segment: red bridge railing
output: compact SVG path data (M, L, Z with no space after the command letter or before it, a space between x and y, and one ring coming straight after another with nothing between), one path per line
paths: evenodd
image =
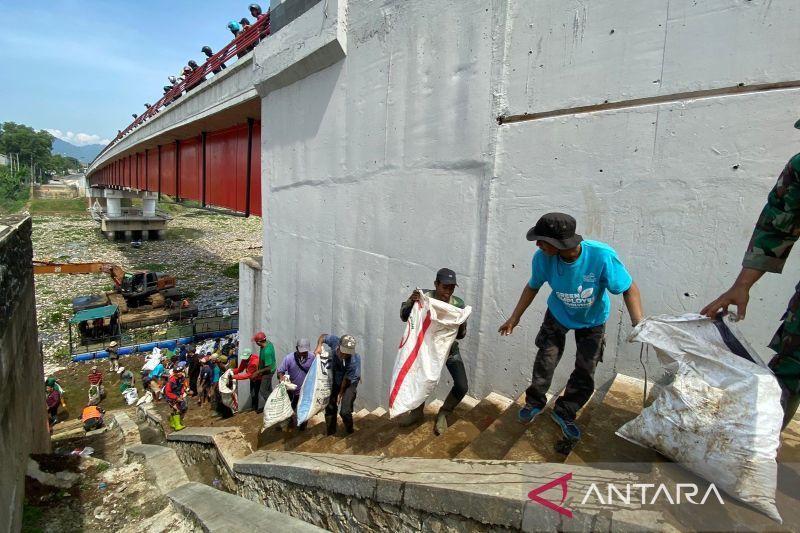
M126 135L150 118L155 115L164 107L181 97L183 93L198 87L203 82L203 78L211 74L217 69L221 69L221 65L235 56L240 57L249 52L249 48L253 46L262 39L270 35L270 15L268 11L264 16L259 19L211 57L204 63L181 81L177 83L154 104L139 116L123 130L98 154L97 158L117 143Z

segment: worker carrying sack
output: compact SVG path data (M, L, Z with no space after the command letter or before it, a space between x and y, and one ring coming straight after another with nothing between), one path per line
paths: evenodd
M327 406L332 387L332 371L328 368L330 359L330 349L323 343L321 354L315 356L299 392L299 397L297 405L297 425L304 423Z
M268 428L290 418L293 413L291 404L291 400L287 392L286 383L280 382L272 392L266 401L263 411L263 424L261 430L262 432Z
M655 401L636 418L620 428L617 435L639 445L652 448L709 481L732 496L752 506L778 522L782 521L775 504L777 480L777 453L783 416L780 387L774 375L746 342L728 317L713 320L694 313L680 316L661 316L644 319L631 333L629 341L642 342L653 346L671 382L658 391Z
M400 343L391 381L389 401L391 419L420 406L436 387L456 336L460 325L465 322L473 310L469 305L462 309L427 296L417 289L420 293L419 300L415 302L406 324L406 328Z

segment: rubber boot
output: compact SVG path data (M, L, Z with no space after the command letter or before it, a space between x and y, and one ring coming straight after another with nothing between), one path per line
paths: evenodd
M448 426L447 423L447 415L451 414L460 400L455 397L451 392L445 400L437 415L436 421L434 427L434 433L438 436L445 432Z
M337 424L336 415L325 415L326 427L326 435L334 435L336 432L336 426Z
M354 432L354 428L353 417L352 415L341 415L347 434L351 434Z
M172 430L174 431L178 430L176 428L176 415L170 415L169 418L169 423Z
M405 420L401 421L399 425L402 427L406 427L410 426L415 425L422 422L424 418L424 403L419 406L410 412Z
M186 426L182 424L182 415L179 414L174 416L176 416L176 431L181 431L179 430L185 429Z

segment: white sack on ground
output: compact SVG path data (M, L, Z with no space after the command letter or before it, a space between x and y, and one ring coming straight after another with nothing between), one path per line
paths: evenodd
M266 401L263 411L263 424L261 430L262 431L291 417L293 413L291 405L291 400L288 395L285 383L280 382L272 392Z
M680 316L661 316L644 319L634 330L628 340L652 345L668 374L674 376L673 381L661 390L652 405L644 409L638 417L621 427L616 434L634 443L652 448L711 482L731 495L753 506L780 523L781 518L775 505L777 478L777 457L783 413L780 403L781 389L775 377L727 318L717 322L694 313Z
M330 357L330 352L326 344L322 344L322 354L316 355L301 387L297 407L297 423L302 424L326 407L331 392L332 378L332 371L328 369Z
M447 303L431 298L421 293L419 299L414 305L407 322L394 367L390 389L389 405L390 419L412 410L422 404L435 388L437 384L460 325L466 321L472 310L470 306L460 309Z

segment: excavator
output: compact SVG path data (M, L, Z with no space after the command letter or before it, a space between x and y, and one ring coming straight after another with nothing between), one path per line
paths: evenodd
M127 313L129 308L136 308L142 306L147 306L151 308L172 307L174 303L181 300L182 295L176 288L176 277L164 273L144 271L125 272L120 265L104 262L72 263L59 263L33 260L34 274L77 274L104 273L110 275L114 283L114 291L106 294L109 301L119 307L122 314Z

